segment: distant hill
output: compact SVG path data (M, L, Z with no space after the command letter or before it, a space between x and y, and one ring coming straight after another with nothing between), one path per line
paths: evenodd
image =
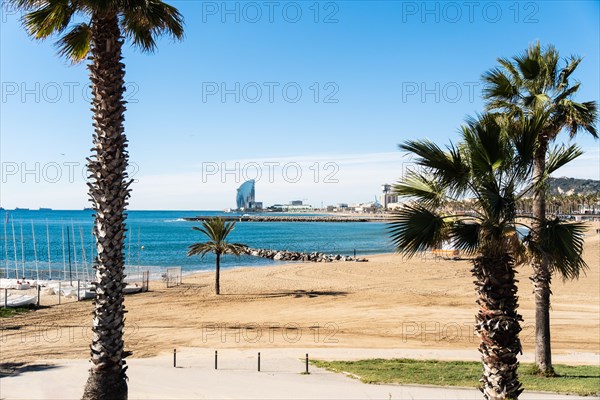
M548 181L549 193L553 195L563 194L567 195L578 194L583 194L585 195L600 192L600 181L588 179L580 179L564 177L556 178L550 177Z

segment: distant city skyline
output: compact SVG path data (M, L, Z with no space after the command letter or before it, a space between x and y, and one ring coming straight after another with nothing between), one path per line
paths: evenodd
M517 55L535 41L556 46L563 58L575 54L585 57L574 78L583 83L576 99L600 101L599 3L594 1L510 2L445 3L441 2L342 2L298 3L301 13L294 16L289 2L279 2L271 15L267 3L257 2L263 13L254 21L246 3L227 2L233 13L221 9L221 2L173 2L186 18L186 39L180 44L164 39L155 55L143 55L127 46L125 53L128 109L126 115L126 132L130 141L131 176L134 180L130 210L219 210L235 207L235 191L246 178L256 178L256 199L266 205L301 199L314 206L371 201L380 194L380 184L396 182L410 161L396 147L408 138L427 137L441 145L458 140L458 129L466 116L482 111L480 75L497 64L496 58ZM89 206L85 181L85 158L90 154L92 130L86 65L71 66L56 56L54 47L29 40L19 21L20 15L3 2L1 32L0 205L5 208L25 207L29 208L80 209ZM600 180L600 143L583 133L575 139L587 153L553 175ZM568 135L560 135L559 142L568 140Z

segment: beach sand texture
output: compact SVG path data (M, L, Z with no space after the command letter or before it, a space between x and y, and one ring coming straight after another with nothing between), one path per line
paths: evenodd
M313 348L436 349L474 350L479 344L472 327L477 308L469 261L434 260L431 256L406 259L396 253L368 256L369 262L296 263L265 267L241 268L222 271L221 296L213 295L214 276L211 272L185 276L182 286L167 289L162 282L151 282L151 292L126 296L127 316L126 349L133 352L133 357L150 357L182 347L221 349ZM91 303L86 301L49 307L1 321L0 362L26 362L49 359L89 358ZM579 280L566 282L554 278L551 316L554 354L572 355L570 363L589 362L575 355L580 353L592 354L592 362L597 362L600 348L600 236L595 225L587 231L584 256L590 268ZM534 302L530 280L531 267L523 266L518 268L520 311L524 318L522 337L525 352L531 352L534 342Z

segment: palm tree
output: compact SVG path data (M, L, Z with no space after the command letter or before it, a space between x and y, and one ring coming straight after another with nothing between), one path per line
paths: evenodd
M390 225L390 233L397 250L410 257L423 250L439 248L443 241L449 241L464 253L475 256L472 261L479 307L476 317L476 330L481 341L479 347L483 363L482 390L485 399L516 399L522 391L517 372L518 366L517 355L522 351L519 337L521 316L517 312L518 303L515 266L526 261L529 253L536 255L551 249L557 263L567 266L583 262L576 254L582 247L583 226L578 224L568 225L557 219L544 225L544 241L536 241L528 236L523 242L518 239L516 204L528 190L522 186L531 172L530 140L522 140L535 131L535 121L521 124L522 134L519 139L512 138L493 116L485 115L476 120L469 120L462 130L463 142L458 146L450 145L446 151L429 141L408 141L399 147L415 155L417 164L424 168L424 172L411 172L394 188L397 194L416 200L399 211ZM472 205L474 214L449 214L441 212L448 201L473 197ZM555 157L563 161L570 156L564 152Z
M218 296L220 293L220 264L221 256L227 254L233 254L237 256L243 253L247 245L236 243L231 243L227 242L227 238L235 226L235 222L225 222L224 218L214 217L202 222L202 227L193 227L193 229L201 232L210 240L206 242L196 243L189 246L188 256L199 255L203 257L208 253L214 253L216 256L216 270L215 291Z
M533 150L535 187L533 202L533 235L539 239L546 216L546 203L545 182L549 174L546 161L550 145L562 130L566 130L572 137L584 130L597 139L597 103L593 101L579 103L572 99L580 87L579 81L573 84L569 79L582 60L582 57L572 56L565 60L564 66L560 66L559 52L552 45L542 49L539 42L528 48L525 52L510 59L504 58L497 59L500 65L482 75L485 86L483 94L487 102L486 108L491 111L503 112L510 118L520 118L525 115L531 115L541 110L550 114L547 122L537 133L537 144ZM568 271L561 271L558 265L549 264L546 256L534 259L532 280L534 287L536 307L536 364L542 374L553 375L551 355L550 328L550 315L549 315L552 273L558 273L565 278L571 278Z
M96 273L91 360L93 364L83 395L83 399L127 399L127 389L123 334L124 328L124 245L126 212L131 184L126 171L128 161L127 142L123 127L125 108L125 66L123 62L122 48L126 38L143 51L152 52L156 47L156 38L164 34L180 40L183 36L183 19L177 9L159 0L11 0L15 6L25 11L23 22L31 37L42 40L58 34L57 46L59 54L76 63L89 59L94 128L92 156L88 158L89 194L95 213L94 231L98 254L94 265Z

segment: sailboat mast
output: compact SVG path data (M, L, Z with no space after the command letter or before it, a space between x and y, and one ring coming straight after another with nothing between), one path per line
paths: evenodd
M67 232L68 250L68 259L69 269L69 273L70 283L72 287L73 285L72 273L71 256L71 252L70 235L70 231L68 225L66 231Z
M34 254L34 258L36 270L36 280L40 281L39 280L39 270L37 254L36 242L35 235L34 225L33 220L31 220L32 234L33 246Z
M63 265L63 280L66 280L66 258L65 245L64 228L64 224L65 223L61 224L61 231L62 245Z
M73 221L71 221L71 225L73 241L73 261L75 265L75 271L76 279L80 280L79 279L79 270L77 264L77 254L76 239Z
M127 261L126 265L131 265L130 259L131 253L131 233L129 229L128 231L128 246L127 257Z
M93 270L94 264L95 255L94 250L94 241L93 230L92 228L90 239L90 264L92 276L92 280L94 280L94 268Z
M4 245L5 251L5 273L7 279L8 277L9 268L8 249L8 244L7 227L9 216L8 212L6 212L6 214L4 226L4 241L5 247Z
M24 241L23 228L23 224L21 220L20 225L20 233L21 249L21 253L22 271L24 277L25 275L25 258Z
M51 253L50 242L49 225L48 221L46 218L46 223L47 243L48 263L48 267L49 277L48 279L52 280L51 265Z
M138 266L138 276L140 271L141 265L141 226L138 226Z
M87 259L85 251L85 243L83 233L83 228L81 227L79 228L80 232L81 247L82 253L82 276L85 281L89 280L88 279L87 263Z
M15 268L16 273L18 274L18 260L17 253L16 238L14 226L14 220L15 219L11 220L12 229L13 245L14 254Z

